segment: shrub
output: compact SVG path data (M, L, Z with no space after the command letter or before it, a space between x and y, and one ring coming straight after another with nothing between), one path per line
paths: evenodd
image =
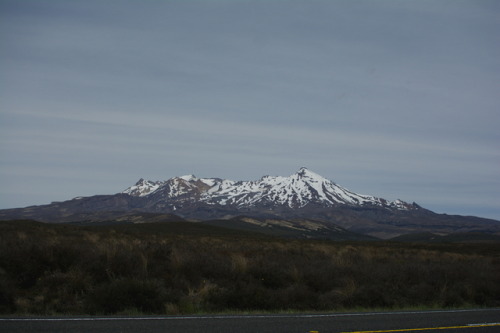
M18 222L0 222L0 313L57 314L167 313L171 314L234 310L330 310L363 307L399 308L403 307L500 306L500 249L498 244L403 244L383 242L345 244L325 241L290 240L212 232L207 235L197 228L191 235L178 224L169 229L169 224L103 227L80 227Z
M120 278L110 282L99 285L88 295L86 305L87 312L93 314L111 314L121 312L126 310L131 311L135 310L144 313L160 313L164 311L164 305L168 299L168 294L159 281L153 280L139 280L131 278Z

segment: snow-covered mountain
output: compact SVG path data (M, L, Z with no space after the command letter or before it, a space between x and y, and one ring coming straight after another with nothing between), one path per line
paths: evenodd
M293 234L299 237L324 237L337 240L339 227L352 232L382 238L388 238L410 233L427 232L446 234L454 232L483 232L500 234L500 222L476 217L437 214L422 207L399 200L391 201L368 195L354 193L305 168L287 177L277 176L266 176L254 181L235 181L216 178L198 178L192 175L171 178L165 181L152 181L141 179L134 185L120 193L85 197L38 206L0 210L0 220L29 219L46 222L111 223L139 223L176 220L207 221L216 225L247 229L259 226L268 231L272 229L279 234Z
M165 208L170 206L175 210L186 204L197 202L213 205L231 207L239 209L257 207L261 208L282 207L297 209L309 206L332 207L344 205L351 206L373 206L399 210L412 210L419 206L399 200L390 201L372 196L354 193L315 173L303 167L294 174L288 177L276 176L265 176L256 181L235 181L216 178L198 178L193 175L172 178L166 181L147 181L141 178L136 184L121 192L133 196L154 198L156 202L161 201Z

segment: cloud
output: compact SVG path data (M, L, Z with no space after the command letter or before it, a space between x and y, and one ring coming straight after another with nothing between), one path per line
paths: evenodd
M0 176L5 182L3 198L23 188L23 198L29 198L30 184L51 184L51 195L40 194L30 203L43 203L51 198L111 192L126 186L137 177L163 179L187 173L238 179L255 179L265 174L285 175L304 165L354 191L432 204L436 207L457 207L468 202L491 215L500 196L496 182L500 160L497 70L500 48L496 40L498 6L482 2L392 2L270 1L169 1L144 4L133 1L99 2L34 1L25 4L2 2L0 66L4 75L0 79L1 130L0 135ZM21 205L18 197L8 205Z

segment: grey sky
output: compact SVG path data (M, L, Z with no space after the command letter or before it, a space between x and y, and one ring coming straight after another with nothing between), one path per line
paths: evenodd
M85 195L117 193L142 177L156 181L186 174L242 180L257 179L266 174L286 176L305 166L355 192L393 199L399 198L441 212L500 218L500 37L500 4L497 0L333 1L307 0L132 1L38 1L0 0L0 208L22 207Z

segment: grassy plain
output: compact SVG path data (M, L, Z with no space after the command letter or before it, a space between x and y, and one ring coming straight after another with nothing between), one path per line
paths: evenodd
M187 222L100 226L84 226L45 224L29 221L0 222L0 313L53 315L58 314L178 314L251 311L334 311L364 308L386 309L500 306L500 243L453 244L449 243L344 242L284 239Z

